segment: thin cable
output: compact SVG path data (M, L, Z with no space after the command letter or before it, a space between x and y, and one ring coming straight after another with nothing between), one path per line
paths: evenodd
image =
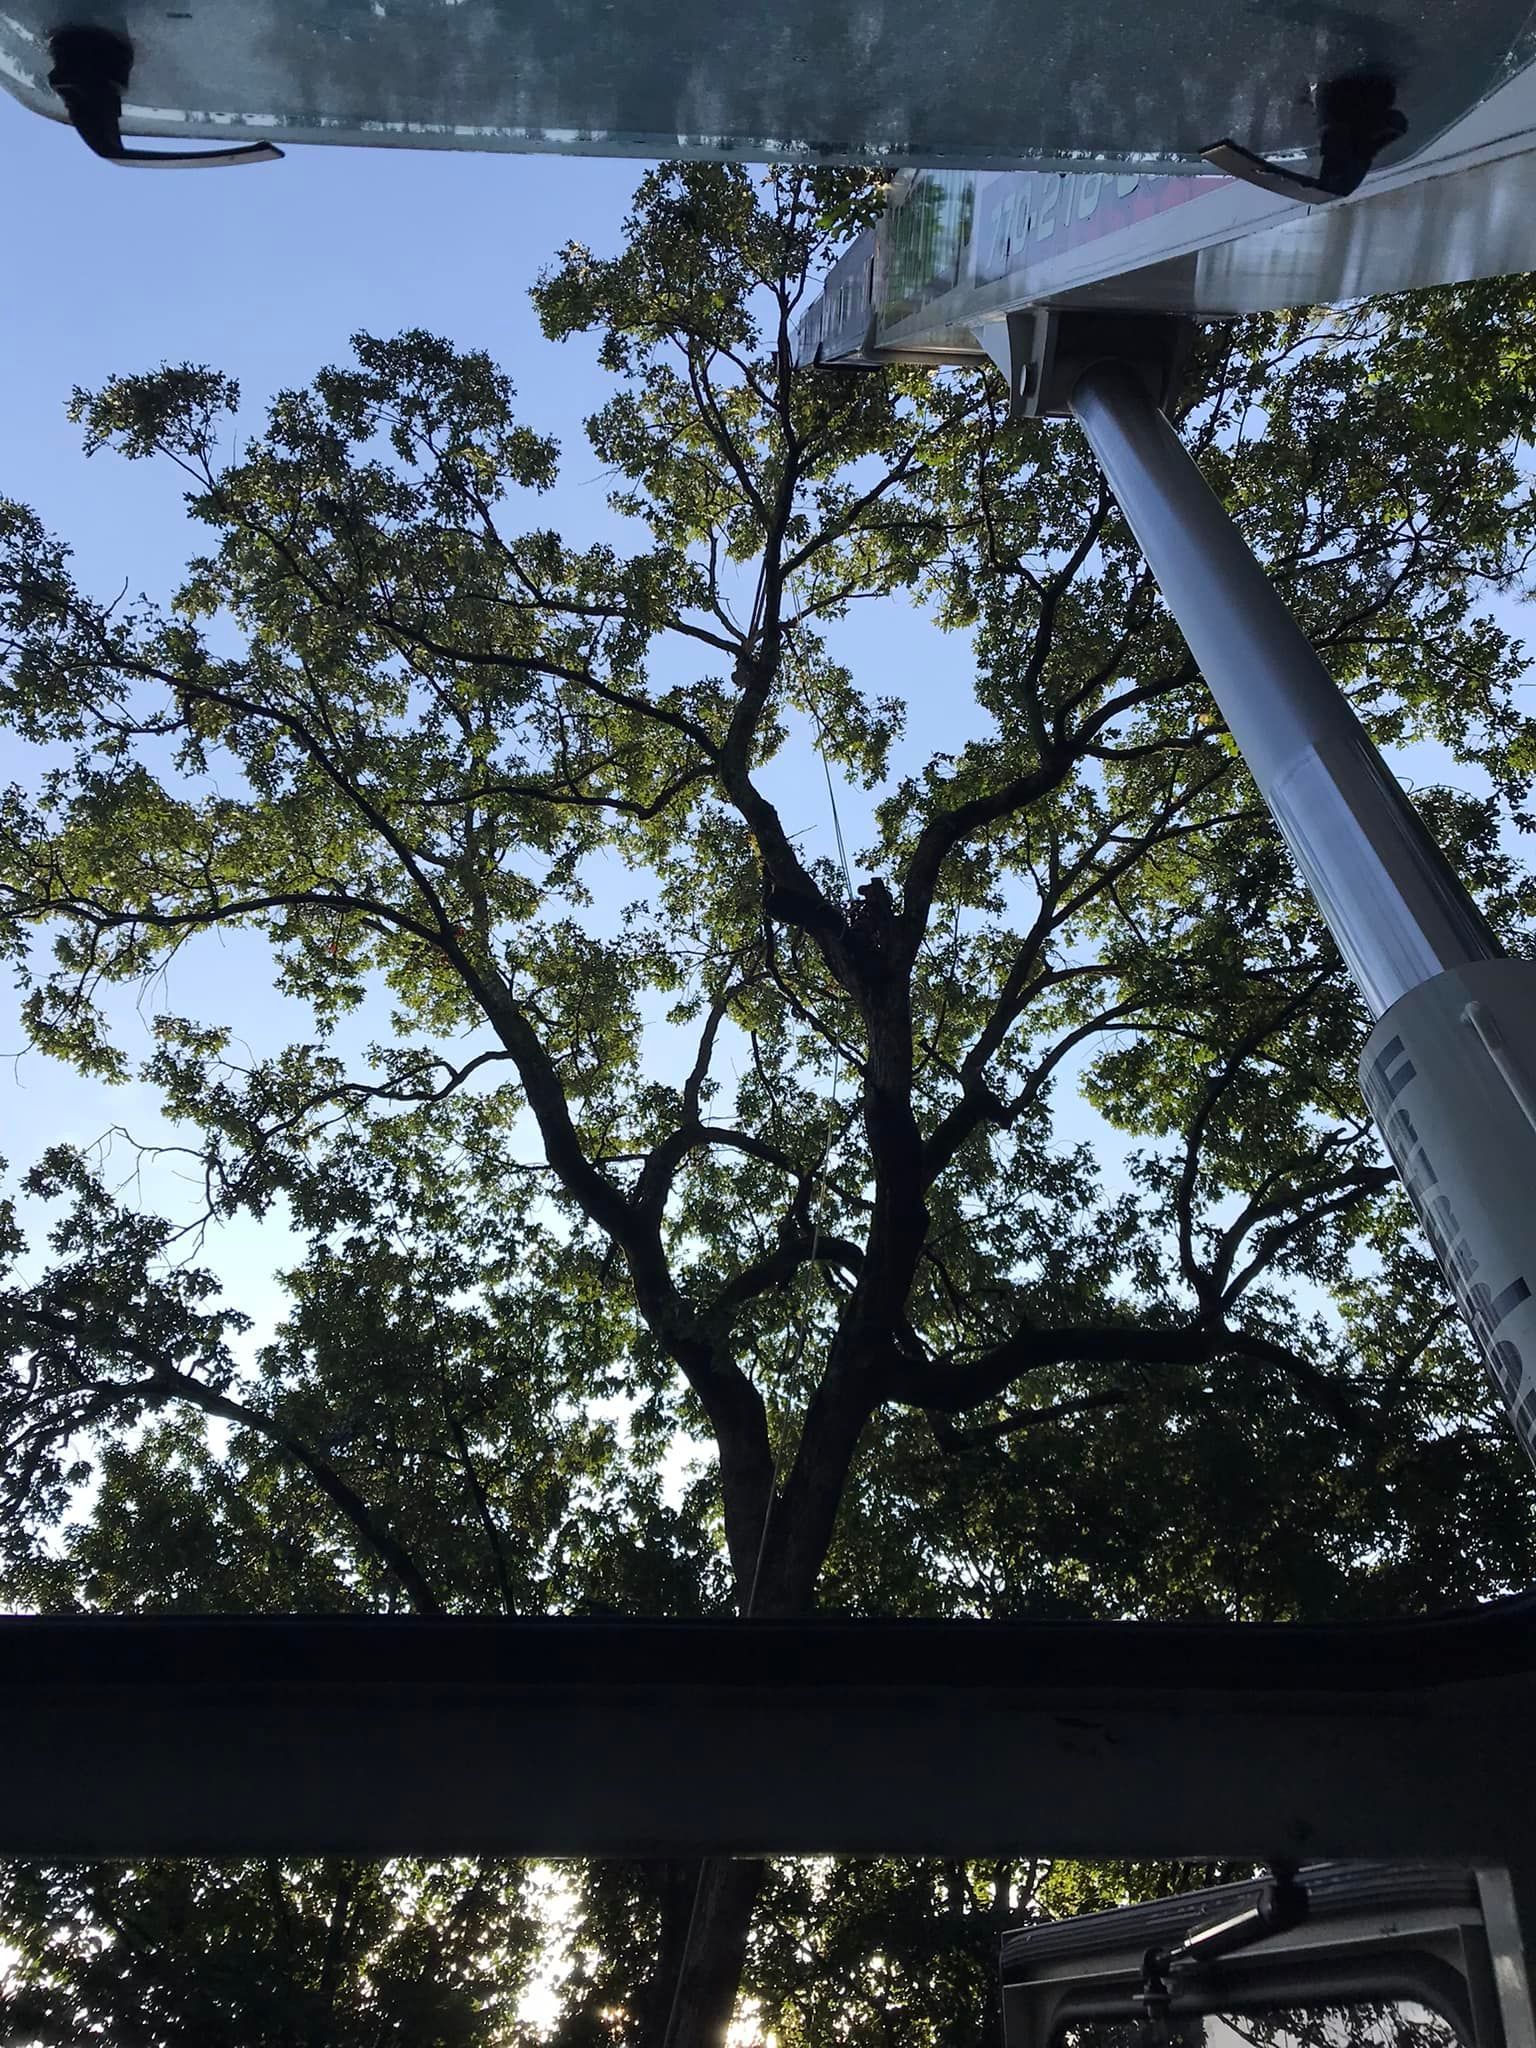
M847 900L851 903L854 896L852 874L842 830L827 745L825 724L807 672L805 676L805 700L813 721L817 747L822 763L831 812L838 855L843 875Z
M847 899L851 902L854 896L854 886L837 804L837 800L826 745L825 730L817 705L807 695L816 731L818 752L821 759L830 804L837 850L843 874Z
M662 2047L674 2048L676 2025L711 1859L703 1857L700 1861ZM851 903L854 890L819 708L808 696L830 804L836 844L848 899ZM769 1494L762 1522L753 1572L742 1614L744 1620L753 1616L773 1513L779 1497L780 1459L775 1451ZM825 1160L835 1139L842 1060L834 1048L831 1093L831 1110ZM807 1264L813 1275L817 1263L822 1223L822 1202L819 1196L813 1198L811 1247ZM789 1368L791 1375L800 1367L808 1340L810 1317L802 1312L794 1352Z
M663 2038L663 2048L672 2048L680 2002L686 1977L709 1862L707 1858L701 1858L696 1879L692 1901L665 2031Z
M694 1944L704 1890L712 1859L700 1857L662 2048L673 2048L679 2009ZM743 1610L743 1619L750 1619L754 1609L773 1511L778 1495L780 1464L775 1453L769 1493L762 1522L752 1578ZM819 1232L819 1216L813 1220L813 1260ZM803 1353L803 1335L800 1349Z

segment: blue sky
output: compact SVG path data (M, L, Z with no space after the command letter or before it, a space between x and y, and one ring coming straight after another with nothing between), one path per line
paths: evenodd
M239 376L251 407L345 352L348 335L359 328L385 333L420 324L492 351L514 376L539 422L574 449L573 487L597 468L575 445L598 388L591 351L578 342L555 350L540 337L526 288L561 243L573 238L613 246L637 166L614 161L387 150L294 148L281 164L223 171L154 173L115 170L91 156L70 131L32 115L0 92L0 159L9 196L6 265L12 312L0 334L5 489L28 500L75 543L84 567L152 589L166 587L183 557L184 537L174 481L100 460L84 468L63 408L71 387L165 360L206 362Z
M568 488L602 517L603 486L580 431L599 387L591 352L579 343L556 350L541 338L526 293L531 279L565 239L614 243L636 171L633 164L416 152L297 149L277 165L210 173L117 171L91 156L70 131L33 116L0 92L0 173L11 196L7 258L12 314L0 331L0 491L29 503L74 549L83 582L168 596L195 541L173 473L103 455L87 463L65 409L71 388L166 360L206 362L237 376L253 418L270 395L344 353L350 332L425 325L493 351L516 375L536 419L572 449ZM170 1138L147 1090L88 1083L35 1056L0 1067L0 1150L19 1167L56 1139L87 1143L115 1123L148 1140ZM235 942L194 947L144 1009L239 1018L268 1051L282 1016L266 985L260 947ZM290 1249L281 1229L244 1224L208 1247L234 1298L265 1322L279 1303L269 1275ZM190 1199L170 1163L144 1181L144 1197L182 1211ZM13 1013L7 1010L0 1053L20 1042ZM126 1030L142 1039L124 1003Z
M542 337L527 296L530 283L567 240L615 250L640 166L625 161L424 151L294 148L279 165L202 173L116 171L91 156L71 132L28 113L0 91L0 172L12 197L6 258L12 315L0 328L0 493L27 502L74 548L78 576L92 590L170 596L185 560L208 536L185 520L175 473L102 454L87 462L65 410L71 388L167 361L206 363L240 379L246 416L257 421L269 396L345 354L350 333L423 326L491 352L514 377L527 420L563 443L562 481L538 514L577 537L615 529L601 467L585 441L581 422L613 389L585 339L554 346ZM91 1084L36 1056L0 1063L0 1151L19 1168L59 1138L86 1144L117 1123L141 1140L170 1139L148 1090ZM903 606L867 605L841 636L840 653L879 690L911 689L913 751L955 743L953 686L969 674L965 645L921 624ZM270 990L260 945L234 937L193 946L141 1008L238 1021L260 1052L311 1032ZM278 1228L247 1223L225 1230L207 1250L236 1300L266 1321L280 1302L269 1275L291 1248ZM831 852L829 807L819 765L808 759L775 772L789 827ZM170 1161L141 1181L143 1198L182 1213L191 1197ZM865 804L850 790L841 795L852 853L863 843ZM126 1037L148 1044L130 998L120 1005ZM21 1037L7 1009L0 1054L14 1053ZM113 1155L126 1174L132 1155L121 1145Z

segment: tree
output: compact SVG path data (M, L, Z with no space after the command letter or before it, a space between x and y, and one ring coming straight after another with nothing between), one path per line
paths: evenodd
M870 190L854 175L674 166L642 180L618 259L568 247L534 294L551 338L594 332L616 389L588 429L640 540L629 553L517 523L557 464L491 360L423 334L365 338L223 459L237 388L213 370L170 367L75 396L88 447L176 463L211 540L169 610L95 600L29 512L7 508L1 578L7 720L43 764L0 814L0 891L32 1040L93 1072L125 1072L107 1000L209 933L255 931L314 1036L241 1065L229 1021L162 1017L148 1074L190 1137L216 1217L286 1202L309 1241L288 1320L248 1368L210 1276L167 1264L171 1224L124 1207L80 1156L50 1154L27 1187L63 1205L52 1266L4 1294L13 1585L35 1603L801 1612L1349 1614L1475 1596L1530 1576L1536 1541L1522 1470L1356 1097L1361 1010L1075 429L1012 423L991 374L793 375L790 327ZM1532 429L1532 383L1477 374L1490 317L1524 351L1536 321L1524 282L1207 333L1180 398L1180 427L1379 737L1436 740L1481 781L1420 799L1498 930L1525 944L1532 884L1511 853L1534 731L1517 707L1520 648L1480 606L1519 585L1536 515L1515 447ZM741 1982L783 1983L768 1933L748 1952L762 1871L738 1862L686 1873L599 1872L583 1905L600 1956L565 2035L717 2042ZM901 597L973 637L976 707L951 752L896 771L903 677L857 680L836 658L837 624L857 602ZM842 775L880 794L862 880L800 852L768 790L773 757L810 729ZM1057 1119L1073 1082L1130 1149L1122 1169ZM679 1430L716 1461L669 1507L658 1472ZM645 892L609 929L589 916L594 876L625 871ZM49 1547L93 1441L100 1493L86 1525ZM381 1042L361 1051L350 1019L388 1002ZM649 1068L647 1027L664 1008L672 1035Z
M13 1866L3 1875L0 1906L5 1925L34 1937L8 1993L0 1991L0 2039L53 2046L111 2039L115 2048L157 2048L162 2042L195 2040L212 2048L263 2041L289 2048L371 2048L393 2039L420 2048L458 2048L493 2037L509 2015L536 1928L521 1899L519 1882L478 1865L355 1865L332 1859L312 1866L190 1864Z

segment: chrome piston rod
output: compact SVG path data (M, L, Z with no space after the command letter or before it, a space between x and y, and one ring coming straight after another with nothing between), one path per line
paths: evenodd
M1087 366L1071 391L1070 410L1078 419L1255 782L1293 854L1375 1023L1359 1067L1362 1090L1520 1440L1536 1461L1536 964L1504 958L1479 912L1228 515L1135 372L1122 362Z
M1500 955L1484 921L1217 497L1138 378L1126 367L1107 361L1084 372L1070 402L1254 780L1289 845L1374 1019L1437 972Z

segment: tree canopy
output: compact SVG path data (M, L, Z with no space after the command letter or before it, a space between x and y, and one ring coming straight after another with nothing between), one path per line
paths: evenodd
M176 465L209 542L169 602L98 597L24 506L0 506L0 706L21 766L0 807L0 923L33 1046L90 1074L130 1078L116 1018L173 957L243 931L308 1020L302 1040L244 1052L239 1015L157 1016L145 1081L178 1125L213 1220L285 1214L303 1240L279 1327L255 1341L175 1219L140 1208L78 1149L24 1162L3 1231L5 1573L11 1602L36 1609L1313 1617L1416 1611L1526 1583L1536 1552L1528 1479L1356 1095L1361 1008L1076 429L1014 421L991 373L794 374L790 330L872 190L855 175L672 165L642 180L617 258L565 248L534 291L550 339L595 335L611 390L588 425L630 545L539 524L559 458L490 356L421 332L371 338L230 440L240 392L216 369L168 365L73 397L88 450ZM1536 523L1521 443L1536 437L1536 302L1524 280L1207 330L1181 389L1177 423L1376 737L1447 761L1418 799L1505 943L1526 950L1536 895L1516 852L1534 743L1510 621ZM1093 1876L1059 1867L721 1865L696 1874L595 1866L581 1884L559 2041L715 2039L743 1981L786 2042L972 2039L999 1913L1060 1910ZM286 2040L509 2039L505 1983L530 1968L523 1879L485 1869L19 1872L0 1915L39 1985L13 2037L171 2039L192 2025L103 1967L89 1924L158 1983L205 1978L221 1943L297 1956ZM967 639L975 680L946 749L914 759L904 729L923 675L854 673L840 656L852 610L903 603ZM772 794L775 769L815 745L874 821L848 865L803 851ZM455 1958L430 2016L387 2004L422 1941Z

